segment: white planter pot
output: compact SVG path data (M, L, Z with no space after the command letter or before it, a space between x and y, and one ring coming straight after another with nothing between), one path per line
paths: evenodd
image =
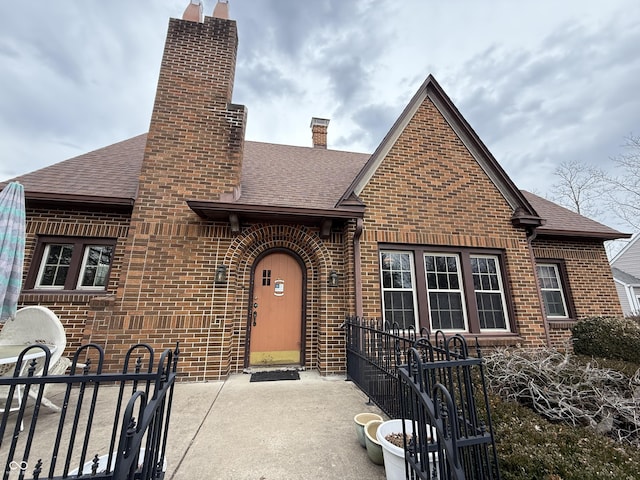
M383 418L379 415L374 413L368 412L360 413L355 416L354 419L356 430L357 437L360 444L363 448L366 448L365 435L364 431L364 427L368 422L372 420L376 420L383 421Z
M365 438L365 442L368 456L372 462L378 465L383 465L384 461L382 448L377 439L377 431L379 427L383 422L382 420L371 420L364 426Z
M403 420L399 419L395 419L384 422L378 427L376 437L382 448L386 475L386 480L405 480L406 478L404 449L393 444L384 438L390 434L397 433L403 434ZM412 432L411 420L404 419L406 432ZM437 466L437 454L435 455L435 462ZM439 475L434 478L438 479Z

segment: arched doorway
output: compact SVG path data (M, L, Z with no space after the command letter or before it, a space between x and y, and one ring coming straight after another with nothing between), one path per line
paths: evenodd
M303 363L303 317L304 276L301 262L295 257L287 252L281 250L268 253L257 261L253 273L250 305L248 362L248 366L297 365Z

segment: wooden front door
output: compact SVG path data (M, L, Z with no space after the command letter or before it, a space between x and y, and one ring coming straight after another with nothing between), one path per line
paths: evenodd
M254 271L253 299L251 304L249 365L254 366L300 364L302 343L302 316L303 278L301 266L293 256L277 251L266 256L259 261Z

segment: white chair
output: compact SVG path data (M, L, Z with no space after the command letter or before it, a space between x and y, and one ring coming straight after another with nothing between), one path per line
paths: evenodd
M64 328L58 317L48 308L41 306L27 306L17 311L15 319L6 321L0 333L0 344L11 345L20 345L45 344L52 348L49 366L49 373L55 375L63 374L70 365L70 360L62 356L67 343ZM43 396L42 404L55 410L60 410L57 406ZM43 361L37 368L35 375L41 375L44 367ZM37 389L29 391L30 396L36 397ZM20 395L18 390L18 401L20 401ZM45 385L45 394L48 387ZM12 370L7 374L13 374Z

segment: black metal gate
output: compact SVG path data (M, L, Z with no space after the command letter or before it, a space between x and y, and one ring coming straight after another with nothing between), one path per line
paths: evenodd
M408 478L433 479L500 479L481 353L478 347L474 358L470 354L465 340L460 334L449 337L438 331L430 338L425 330L418 337L414 330L403 331L387 324L350 317L344 322L347 333L347 375L362 391L391 418L411 420L403 423L405 458Z
M89 344L78 349L72 360L69 373L65 375L52 375L48 374L50 354L45 345L34 345L26 348L19 356L12 376L0 376L0 387L6 396L0 405L3 409L0 425L0 463L4 468L3 479L17 478L50 479L82 478L103 479L163 479L166 465L167 438L179 350L164 350L156 362L154 349L144 344L133 345L126 353L121 373L102 373L105 352L99 345ZM50 406L55 412L43 412L43 402L46 394L55 384L58 395L62 396L60 407ZM25 372L23 357L36 348L46 351L40 359L28 361ZM97 415L102 419L110 419L107 424L95 420Z

